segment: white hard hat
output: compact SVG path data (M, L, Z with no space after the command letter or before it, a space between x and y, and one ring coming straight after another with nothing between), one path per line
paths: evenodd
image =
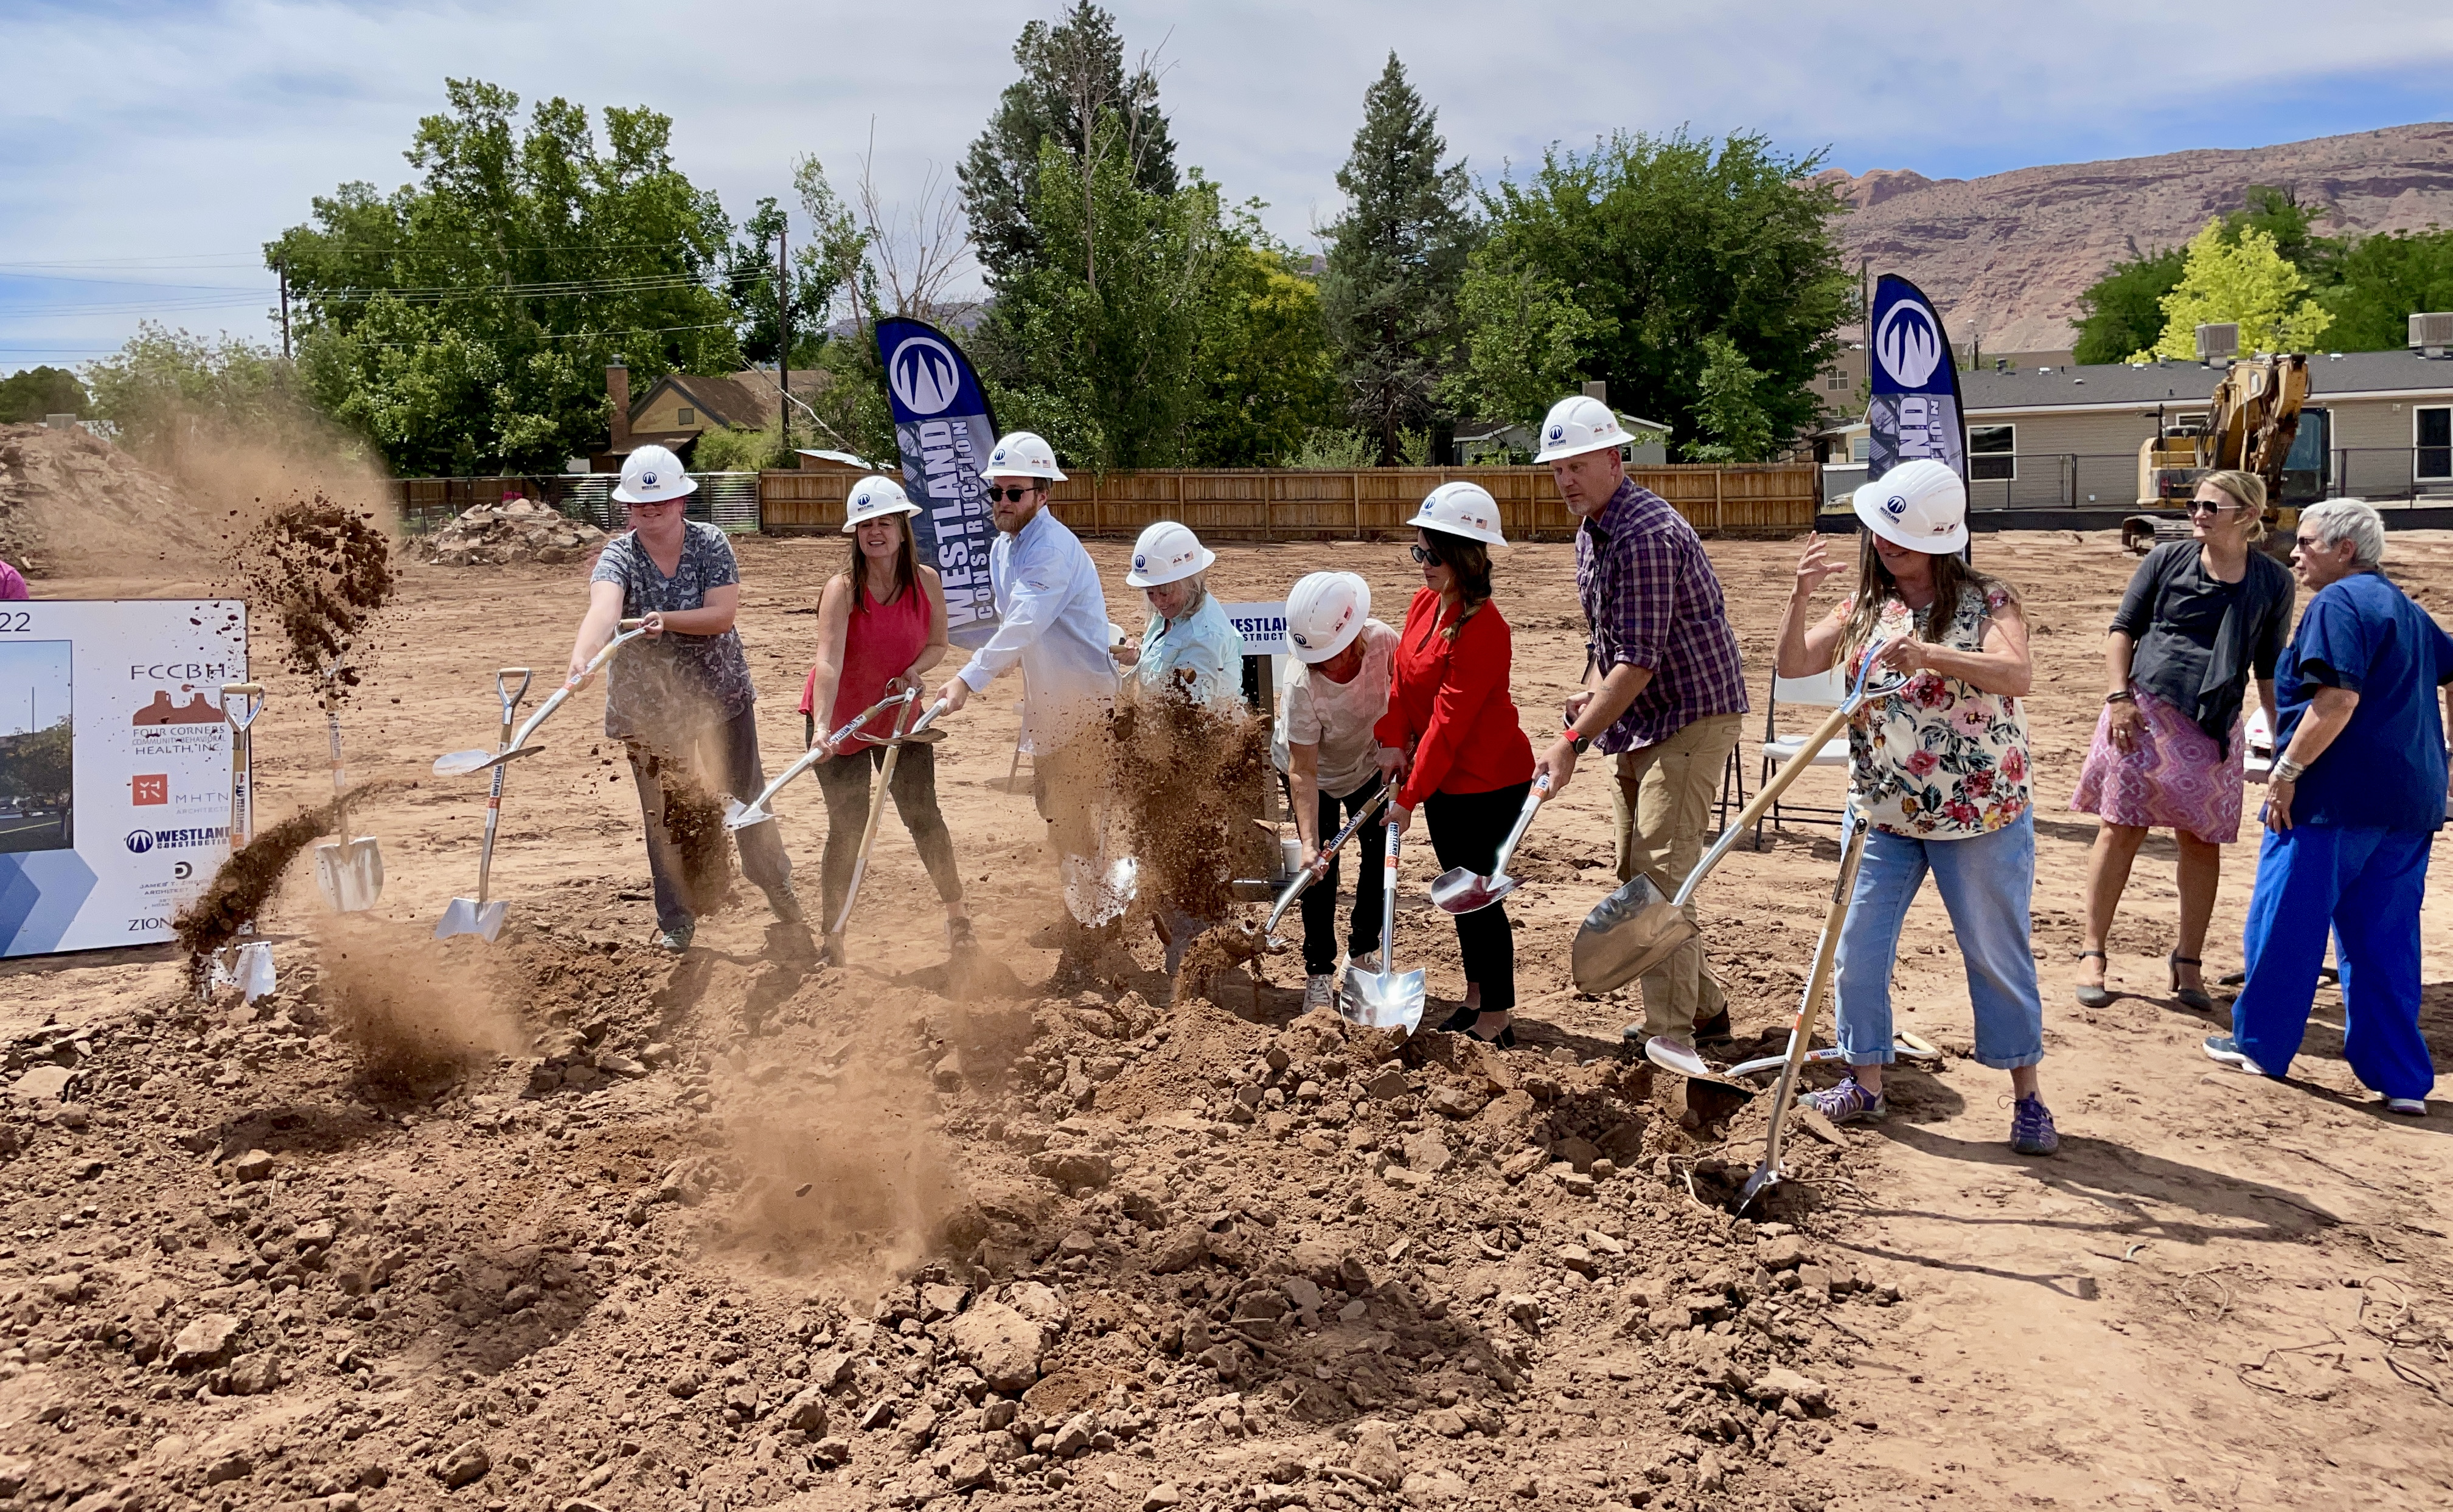
M897 515L916 515L922 510L910 501L900 484L883 475L869 475L853 486L847 499L844 533L853 533L863 523Z
M1938 460L1919 458L1900 464L1875 481L1857 487L1850 501L1855 514L1868 529L1895 545L1932 556L1958 552L1968 544L1965 485L1955 470Z
M678 456L663 446L648 445L634 449L624 461L619 484L612 492L612 499L627 504L664 502L683 497L696 490L698 484L688 477Z
M1549 409L1541 432L1542 447L1534 461L1543 464L1604 448L1615 448L1630 445L1634 439L1623 428L1615 411L1601 401L1579 394L1560 401Z
M1206 571L1215 561L1214 553L1203 546L1189 527L1172 521L1160 521L1144 529L1136 542L1127 581L1130 587L1145 588L1167 585Z
M1426 496L1409 525L1476 540L1497 548L1506 549L1499 507L1492 496L1479 485L1461 481L1444 484Z
M1064 482L1067 475L1058 468L1052 448L1046 440L1034 432L1016 430L999 439L981 471L984 477L1031 477Z
M1351 572L1323 572L1308 573L1292 587L1286 601L1287 636L1298 661L1316 665L1333 658L1354 641L1370 612L1370 591L1365 578Z

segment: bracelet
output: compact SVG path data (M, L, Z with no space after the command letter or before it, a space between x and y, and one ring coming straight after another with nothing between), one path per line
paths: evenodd
M2107 705L2125 702L2135 703L2135 696L2132 691L2124 689L2108 693L2104 696L2104 702Z
M2304 765L2294 763L2284 757L2278 756L2273 762L2269 773L2269 781L2295 784L2303 776L2306 769Z

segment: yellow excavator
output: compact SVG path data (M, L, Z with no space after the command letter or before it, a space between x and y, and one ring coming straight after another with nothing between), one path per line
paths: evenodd
M2287 556L2300 506L2323 498L2330 468L2329 417L2323 409L2304 406L2310 383L2305 355L2263 353L2231 363L2204 414L2170 422L2159 408L2156 434L2140 446L2138 507L2182 511L2206 473L2219 469L2241 469L2255 473L2267 485L2266 549ZM2127 517L2121 529L2124 547L2142 555L2160 540L2185 538L2190 532L2184 511L2181 518L2144 513Z

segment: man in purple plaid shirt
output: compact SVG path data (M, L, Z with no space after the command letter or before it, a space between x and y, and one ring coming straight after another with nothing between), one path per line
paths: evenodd
M1564 501L1584 521L1576 536L1578 591L1590 633L1583 689L1565 703L1566 729L1536 764L1550 774L1553 796L1565 788L1588 743L1617 757L1613 804L1620 881L1644 873L1665 895L1673 895L1701 856L1709 808L1748 708L1738 647L1716 576L1691 526L1664 500L1627 480L1619 448L1630 440L1606 404L1582 395L1555 405L1545 423L1539 461L1550 464ZM1662 1036L1685 1044L1728 1033L1727 1004L1696 940L1643 978L1644 1037Z

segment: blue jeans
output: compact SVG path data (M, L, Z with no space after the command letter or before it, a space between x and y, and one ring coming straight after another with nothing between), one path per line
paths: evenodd
M2233 1006L2234 1041L2260 1067L2276 1077L2286 1073L2304 1037L2329 925L2337 940L2345 1027L2345 1059L2362 1084L2387 1097L2425 1099L2436 1081L2429 1049L2419 1028L2422 958L2420 910L2434 833L2301 824L2286 831L2264 831L2244 937L2246 982Z
M2043 1009L2030 940L2030 904L2034 876L2035 842L2032 809L2014 823L1983 837L1928 842L1875 829L1868 837L1842 932L1837 957L1838 1043L1848 1065L1887 1064L1893 1061L1890 978L1905 917L1928 870L1934 878L1964 957L1975 1024L1975 1060L1991 1068L2009 1069L2034 1064L2043 1058Z

